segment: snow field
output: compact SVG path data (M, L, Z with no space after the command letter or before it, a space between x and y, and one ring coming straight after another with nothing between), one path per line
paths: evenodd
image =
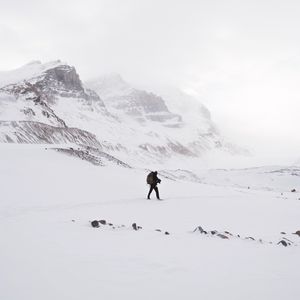
M219 179L218 185L172 181L162 178L162 183L159 187L163 201L156 201L153 193L151 202L145 199L148 189L145 183L146 171L112 167L98 167L35 145L0 145L0 174L1 178L0 205L0 280L1 284L0 299L12 300L23 299L75 299L99 298L112 299L293 299L299 299L299 246L285 247L235 238L224 240L191 232L198 224L207 230L229 231L242 237L251 236L268 241L278 242L281 230L289 233L299 230L300 203L297 199L298 194L285 192L283 197L279 191L283 186L269 190L240 187ZM88 221L104 219L116 225L117 229L107 226L92 228ZM144 228L135 232L130 225L135 222ZM257 175L254 173L246 178L254 183ZM158 228L170 232L170 236L154 230ZM285 191L291 185L285 177ZM300 236L293 239L299 244Z

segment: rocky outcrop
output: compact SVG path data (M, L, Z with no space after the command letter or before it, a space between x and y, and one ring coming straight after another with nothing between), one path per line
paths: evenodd
M103 77L86 83L90 88L95 90L102 98L108 108L115 111L119 111L133 118L138 122L142 123L148 121L163 123L167 126L178 126L183 121L180 115L170 112L163 98L153 93L138 89L133 88L122 79L120 75L116 74ZM171 122L171 124L167 123Z
M48 125L43 123L28 121L0 121L0 142L16 143L39 144L65 144L69 143L76 144L81 144L94 147L101 147L99 142L94 135L86 131L76 128L56 127Z
M60 153L79 158L82 160L86 161L93 164L97 166L105 166L109 164L112 164L120 166L127 168L131 168L129 165L109 154L99 150L98 148L94 148L89 146L86 146L82 145L81 147L76 149L72 147L68 148L52 148L55 150Z

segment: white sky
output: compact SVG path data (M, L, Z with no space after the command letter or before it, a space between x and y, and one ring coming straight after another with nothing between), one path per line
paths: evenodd
M38 59L44 61L59 59L66 61L76 67L83 80L108 72L118 72L127 80L141 85L172 84L185 89L196 95L211 110L213 117L223 132L238 144L252 148L273 158L274 163L291 162L300 156L300 117L300 1L254 0L135 0L43 0L0 0L0 70L16 68L29 61Z

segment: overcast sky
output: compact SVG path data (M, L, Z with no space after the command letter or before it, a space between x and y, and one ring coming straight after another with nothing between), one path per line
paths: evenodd
M81 0L0 0L0 70L6 70L18 67L32 60L46 61L60 59L76 67L83 80L108 72L119 72L126 80L142 85L166 84L178 86L195 95L211 110L213 118L224 133L237 143L265 153L279 162L284 161L288 162L300 157L300 28L300 1L254 0L205 0Z

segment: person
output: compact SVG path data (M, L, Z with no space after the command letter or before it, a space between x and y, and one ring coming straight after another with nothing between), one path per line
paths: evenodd
M161 179L158 178L157 175L158 174L156 170L155 172L150 172L147 177L147 182L150 186L150 189L147 198L148 199L150 200L150 196L153 190L154 190L156 194L156 198L159 200L160 200L159 191L157 185L159 183L161 183Z

